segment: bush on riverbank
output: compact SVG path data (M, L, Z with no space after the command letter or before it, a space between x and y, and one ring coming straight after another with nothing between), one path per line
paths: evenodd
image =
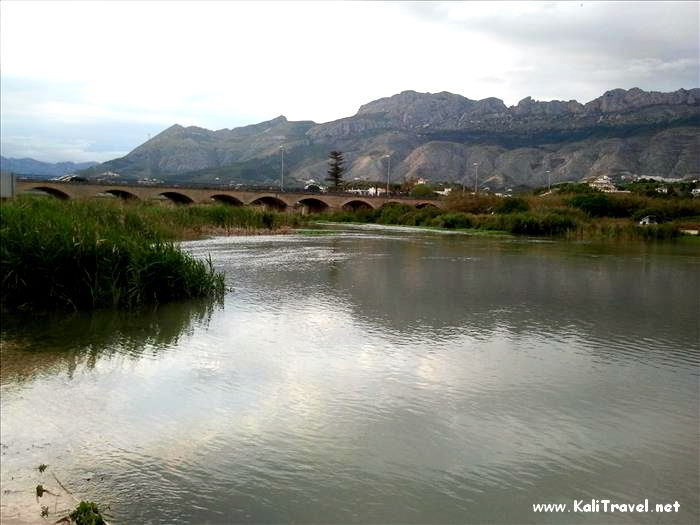
M600 219L580 224L578 228L568 231L566 237L572 239L590 239L619 241L638 240L653 241L675 239L681 234L680 230L675 224L669 223L654 225L640 226L633 222L622 219Z
M372 223L391 225L423 226L450 229L477 229L529 235L560 235L577 227L578 222L573 215L553 210L545 212L538 211L497 214L474 214L456 211L444 211L434 208L416 209L407 205L386 205L379 210L364 210L327 213L317 218L337 222L349 222Z
M3 307L40 309L69 308L132 307L142 303L158 303L172 300L223 294L224 288L223 275L214 272L210 263L197 260L182 251L170 241L174 233L167 219L169 212L164 209L144 209L128 204L87 201L64 201L28 198L5 203L0 206L0 271Z
M590 208L583 210L576 206L567 206L567 199L555 198L546 207L541 200L532 202L527 199L509 198L493 201L494 196L477 197L471 205L465 203L470 197L448 202L462 202L456 209L494 209L489 213L470 213L453 209L441 210L434 208L416 209L408 205L391 204L376 210L366 209L323 214L319 219L337 222L351 222L433 227L449 229L468 229L505 232L516 235L545 236L558 236L576 239L647 240L673 239L681 233L676 223L668 223L642 227L628 218L614 219L592 216ZM681 203L667 209L673 210L669 216L693 212L694 208ZM620 210L628 204L622 204Z
M563 193L559 191L548 195L531 195L519 197L500 197L493 195L468 195L458 194L452 195L445 201L446 211L458 211L475 214L496 213L508 213L530 211L548 211L554 209L567 209L572 213L582 212L589 218L607 217L612 218L625 218L637 221L647 215L655 215L659 221L670 221L700 216L700 198L667 198L663 199L628 193L604 193L597 191L574 192Z

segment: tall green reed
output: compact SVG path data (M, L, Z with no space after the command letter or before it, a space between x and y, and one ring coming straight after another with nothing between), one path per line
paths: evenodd
M224 294L224 277L214 270L210 261L197 260L172 243L173 231L155 208L144 207L141 211L130 205L117 202L71 201L31 198L20 198L0 205L0 278L2 307L12 309L96 308L109 307L129 308L144 303L158 303L172 300Z

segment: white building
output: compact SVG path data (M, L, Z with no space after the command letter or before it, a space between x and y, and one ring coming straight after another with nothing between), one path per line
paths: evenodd
M588 182L589 186L604 192L613 192L617 191L617 189L611 180L608 175L602 175Z

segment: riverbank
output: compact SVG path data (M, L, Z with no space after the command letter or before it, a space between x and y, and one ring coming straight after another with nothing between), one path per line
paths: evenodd
M457 195L445 200L445 209L430 207L419 209L399 204L392 204L377 210L364 208L352 211L330 212L314 216L314 220L344 223L369 223L446 229L478 233L492 232L531 236L543 236L574 240L611 240L615 241L634 240L663 240L674 239L684 234L684 231L696 229L700 223L700 199L684 199L662 200L637 196L611 196L600 193L579 195L567 195L555 194L544 197L537 196L504 198L491 195L465 196ZM652 224L640 225L640 220L650 216Z
M91 309L107 307L130 308L146 303L160 303L174 300L224 295L224 276L214 271L210 262L198 260L182 251L173 241L197 238L210 234L248 234L261 232L279 232L301 224L301 219L297 216L246 208L238 208L222 205L180 207L165 207L157 204L83 201L62 201L50 199L20 198L0 205L0 273L2 280L2 308L12 310Z

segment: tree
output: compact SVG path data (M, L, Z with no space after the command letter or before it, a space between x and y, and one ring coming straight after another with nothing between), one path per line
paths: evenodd
M343 152L334 150L329 153L329 159L330 157L327 181L333 185L334 189L338 189L342 183L342 178L345 171Z
M411 189L410 194L411 196L421 198L427 198L435 196L435 191L430 185L422 183L423 184L417 184Z

